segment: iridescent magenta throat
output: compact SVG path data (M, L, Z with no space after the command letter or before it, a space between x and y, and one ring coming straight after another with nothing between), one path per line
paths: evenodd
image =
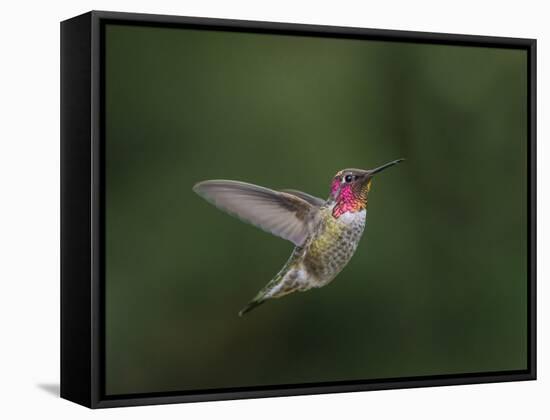
M347 212L356 212L365 208L365 202L360 198L362 197L356 195L353 190L351 185L344 185L338 197L338 201L333 209L332 213L335 218L339 218L343 214Z

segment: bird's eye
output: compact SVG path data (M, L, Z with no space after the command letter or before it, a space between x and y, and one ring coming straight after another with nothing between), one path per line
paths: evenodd
M353 176L349 174L345 176L345 181L346 183L350 183L352 181L353 177Z

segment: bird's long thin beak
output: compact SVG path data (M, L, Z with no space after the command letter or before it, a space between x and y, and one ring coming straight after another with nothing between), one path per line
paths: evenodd
M370 177L384 170L401 162L405 160L406 159L402 158L387 163L376 168L371 170L366 171L368 176Z

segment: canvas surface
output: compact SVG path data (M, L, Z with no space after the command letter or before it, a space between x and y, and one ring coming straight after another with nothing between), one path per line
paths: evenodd
M114 25L106 26L106 135L106 394L154 392L517 370L527 366L527 59L525 51L515 50L236 33ZM215 178L242 180L272 188L296 188L326 199L333 174L345 167L370 168L402 156L408 160L373 181L365 233L351 262L329 286L270 302L241 319L237 311L278 272L292 251L292 244L232 218L202 200L191 191L195 182Z

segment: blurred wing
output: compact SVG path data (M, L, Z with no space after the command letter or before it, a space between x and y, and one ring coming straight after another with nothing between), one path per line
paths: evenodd
M325 202L326 201L322 199L301 191L292 189L284 189L283 192L296 196L306 201L312 205L317 207L321 207Z
M318 209L306 201L294 195L242 182L226 180L211 180L198 183L192 188L196 193L220 209L268 232L292 242L297 246L301 246L309 234Z

